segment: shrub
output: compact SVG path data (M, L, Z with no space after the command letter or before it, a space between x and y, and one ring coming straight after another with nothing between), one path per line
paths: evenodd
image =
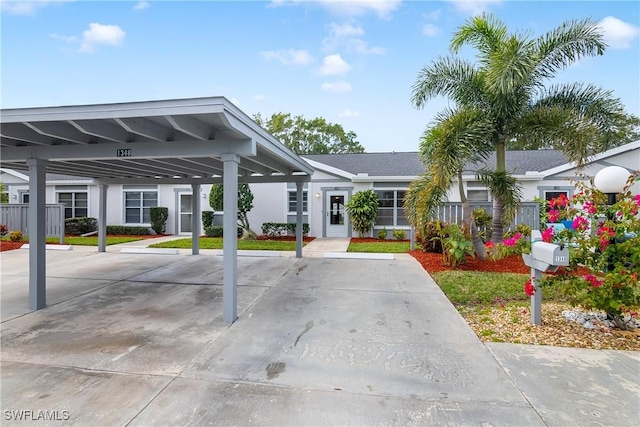
M383 228L383 229L378 231L377 235L379 239L384 240L387 238L388 233L386 229L387 228Z
M106 230L107 235L146 235L150 234L149 232L149 228L140 226L131 226L111 225L107 225Z
M74 236L75 235L80 235L97 231L97 219L90 217L78 217L74 218L69 218L65 219L65 234Z
M492 220L492 215L488 214L485 210L481 208L476 208L472 213L472 218L476 225L478 230L478 235L486 242L491 240Z
M395 238L398 240L404 240L406 237L406 231L403 229L399 229L397 230L393 230L392 235L393 233L394 238Z
M447 227L440 230L440 241L442 242L443 252L443 260L444 264L455 268L457 265L465 263L467 255L475 257L475 253L473 249L473 243L466 237L464 233L457 224L452 224Z
M168 208L164 207L150 207L150 215L151 227L153 231L157 234L164 234L166 230L166 222L168 218Z
M8 228L7 225L3 224L0 224L0 234L1 236L5 236L8 232Z
M213 237L217 238L219 237L223 237L223 230L224 230L223 226L216 226L210 225L212 226L204 227L205 235L207 237ZM242 237L243 233L243 228L239 226L238 225L237 232L237 237Z
M210 227L213 225L214 213L213 211L203 211L202 214L202 223L204 228Z
M374 190L370 189L368 190L356 192L345 205L345 208L348 214L354 229L358 232L359 237L364 237L365 234L371 231L375 222L379 205L379 201L377 193Z
M263 235L270 237L274 237L286 235L296 235L296 223L284 223L266 222L262 224L261 230ZM310 228L308 223L303 223L303 235L307 235Z
M13 242L19 242L23 240L23 233L20 231L11 231L10 234L10 240Z
M440 232L448 226L445 222L438 220L432 221L425 224L424 229L416 234L416 241L422 248L423 252L442 253L442 244L440 238Z

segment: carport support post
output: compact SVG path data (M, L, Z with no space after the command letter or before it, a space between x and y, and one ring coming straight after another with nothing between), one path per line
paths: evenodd
M192 255L199 255L199 245L200 223L200 184L192 184L192 216L191 220L192 232Z
M223 202L223 320L229 323L233 323L237 318L237 221L238 210L237 206L238 186L238 166L241 158L235 154L222 154L221 159L224 163L223 170L223 187L224 191Z
M45 227L46 203L45 197L46 193L46 177L45 173L46 165L46 161L41 159L27 159L26 163L29 167L29 199L28 222L29 250L29 309L34 310L38 310L46 307L46 231Z
M302 218L303 206L303 182L296 182L296 242L296 258L302 258L302 252L303 230Z
M106 252L106 232L107 202L107 195L108 185L104 184L98 185L99 189L99 199L98 222L98 252Z

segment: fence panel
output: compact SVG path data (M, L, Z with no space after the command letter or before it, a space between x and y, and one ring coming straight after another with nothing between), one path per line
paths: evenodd
M523 202L521 208L516 215L515 219L507 228L513 228L518 224L525 224L536 230L540 228L539 212L540 206L538 202ZM447 202L440 205L437 210L436 218L445 222L450 223L462 224L463 214L462 203L458 202ZM493 206L491 202L469 202L469 206L472 211L476 209L481 208L491 216Z
M29 204L0 204L0 223L5 224L9 231L21 231L25 236L29 236L28 223L28 212ZM65 230L64 204L47 204L45 214L45 232L47 237L58 237L61 244L64 243L64 232Z

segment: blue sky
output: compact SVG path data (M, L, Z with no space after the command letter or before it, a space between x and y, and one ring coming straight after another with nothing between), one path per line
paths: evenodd
M445 99L434 99L422 110L415 110L410 103L411 88L421 68L440 55L447 55L451 34L470 17L487 10L505 22L511 30L540 35L567 20L590 18L599 21L610 47L603 56L584 59L559 74L557 81L582 81L605 87L621 99L629 113L640 115L640 1L411 1L315 1L233 2L211 1L182 2L172 1L47 1L25 2L1 0L1 106L7 108L86 104L214 96L225 96L251 116L259 112L265 117L277 112L286 112L311 118L321 116L352 131L368 152L417 150L421 134L437 112L448 104Z

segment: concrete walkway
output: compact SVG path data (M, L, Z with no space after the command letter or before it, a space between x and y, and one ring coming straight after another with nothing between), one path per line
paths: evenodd
M27 309L28 251L0 252L2 317L1 392L2 425L186 425L520 425L533 426L600 425L633 426L640 424L640 355L634 352L602 351L507 344L482 344L433 281L413 258L403 253L392 260L240 257L239 262L239 320L231 326L222 322L222 260L216 256L137 254L110 252L98 254L95 248L74 247L70 252L47 252L48 308L33 313Z

